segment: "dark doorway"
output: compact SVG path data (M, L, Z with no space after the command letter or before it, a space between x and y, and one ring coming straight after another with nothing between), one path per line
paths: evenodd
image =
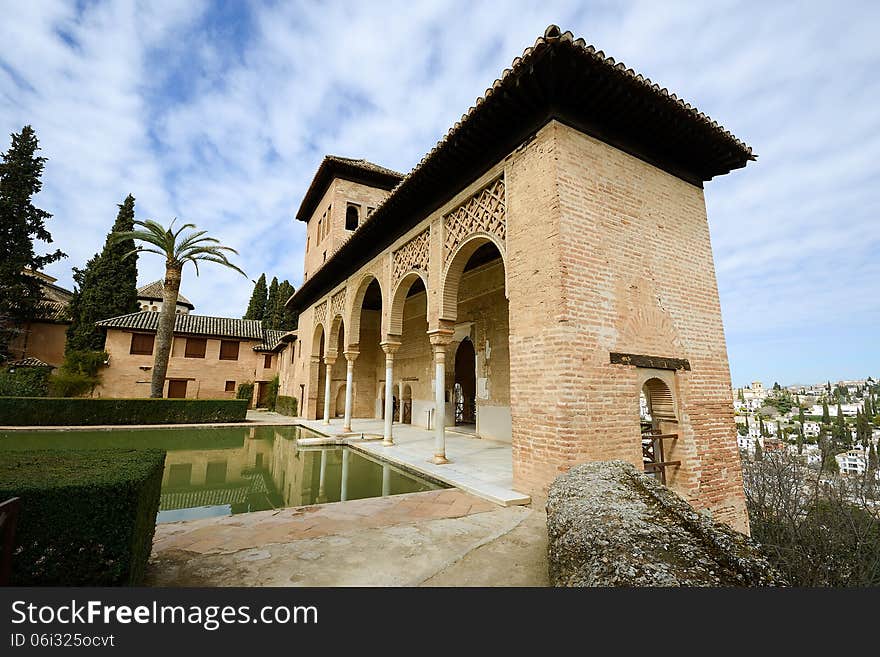
M476 367L475 350L473 344L469 338L465 338L460 344L456 352L455 361L455 382L454 386L455 418L455 425L476 424L476 406L475 402L476 386Z
M268 382L257 382L258 388L257 402L256 406L262 408L267 406L268 402L268 397L269 387Z
M187 380L169 380L168 385L168 398L186 398Z

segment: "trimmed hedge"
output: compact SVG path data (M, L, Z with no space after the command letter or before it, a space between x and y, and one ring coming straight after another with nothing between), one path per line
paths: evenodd
M292 416L297 416L298 406L298 401L296 397L285 396L279 395L276 402L275 411L281 414Z
M164 465L165 450L147 449L9 451L0 453L0 499L21 497L21 509L16 529L11 584L21 586L134 586L142 583L152 544Z
M95 425L164 424L219 422L239 422L245 420L248 403L244 400L214 399L180 399L40 398L24 398L0 397L0 426Z

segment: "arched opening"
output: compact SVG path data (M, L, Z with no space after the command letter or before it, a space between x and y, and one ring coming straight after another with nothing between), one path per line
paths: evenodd
M447 423L466 427L471 424L479 437L508 441L512 439L512 423L510 409L509 305L505 292L505 268L503 254L497 242L488 235L475 235L463 242L453 254L446 268L442 298L441 319L454 323L453 342L447 357L452 366L453 374L449 391L451 401Z
M401 344L394 358L395 419L399 421L402 402L405 421L418 426L428 427L434 407L433 378L433 352L429 340L427 313L428 297L425 278L420 273L413 271L404 275L394 290L389 316L389 335L397 337ZM403 398L399 400L401 382L405 382Z
M454 381L453 396L455 419L456 426L472 426L476 429L476 355L473 343L469 338L465 338L459 345L456 351L454 365Z
M378 402L378 373L384 371L384 354L380 346L383 303L383 294L378 280L369 274L361 280L354 298L348 336L350 348L358 350L358 354L353 373L354 380L352 404L352 417L381 418Z
M345 224L345 229L351 231L355 230L359 224L359 207L353 204L349 204L346 209Z
M403 397L401 401L403 405L402 422L406 424L412 424L412 385L406 384L403 390Z
M326 371L324 358L325 348L325 336L323 326L319 323L313 336L312 359L311 366L312 370L310 378L314 383L314 392L310 394L310 399L314 393L315 405L314 418L315 420L323 418L325 379Z
M335 404L334 417L343 417L345 412L346 386L344 383L339 388L336 395Z
M659 378L653 377L645 381L640 391L640 410L641 442L644 471L666 484L674 471L682 464L674 458L675 443L678 439L677 427L678 423L674 398L668 384Z

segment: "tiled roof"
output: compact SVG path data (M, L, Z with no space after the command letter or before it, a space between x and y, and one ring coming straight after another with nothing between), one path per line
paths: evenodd
M289 331L268 329L264 331L263 342L258 346L254 347L254 350L260 352L271 352L276 350L283 342L283 337L288 334Z
M401 179L386 198L287 302L292 309L302 309L416 223L529 138L551 119L559 120L697 185L756 160L751 148L693 106L568 32L553 25L515 60L407 175ZM305 220L301 208L296 218Z
M309 220L326 189L334 177L360 182L389 191L403 179L404 174L381 166L363 159L355 159L331 155L326 155L322 161L304 197L300 207L296 214L296 218L305 222Z
M138 298L161 300L163 299L163 289L164 285L162 280L157 280L141 287L137 291ZM191 309L194 309L194 305L183 295L179 293L178 296L178 304L187 306Z
M37 321L52 322L69 322L70 318L68 314L68 303L55 301L42 300L37 302L36 307L37 313L36 317Z
M215 317L192 314L177 314L175 318L174 334L196 335L264 341L264 332L260 320L248 320L236 318ZM143 311L102 320L95 323L98 327L150 331L157 331L160 312Z

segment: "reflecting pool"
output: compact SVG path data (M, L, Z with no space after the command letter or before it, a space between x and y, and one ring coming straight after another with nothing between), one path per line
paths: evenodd
M306 428L294 426L261 426L255 427L176 428L166 429L126 429L75 431L0 432L0 459L4 450L65 448L76 449L111 447L131 449L157 447L167 450L157 522L168 522L265 510L431 490L443 487L389 464L345 447L298 447L296 438L316 436Z

